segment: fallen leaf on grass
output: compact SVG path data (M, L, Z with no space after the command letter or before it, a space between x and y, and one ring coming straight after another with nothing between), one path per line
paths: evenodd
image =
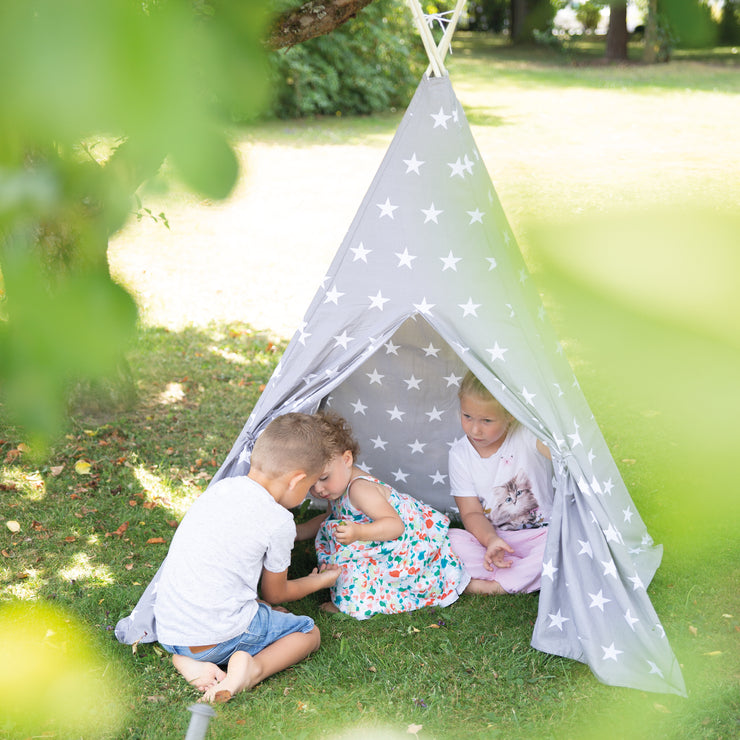
M147 540L146 544L165 544L165 539L161 537L155 537Z
M427 628L439 629L441 625L434 623L429 625L428 624Z
M131 570L132 570L134 566L133 563L129 563L124 565L125 569L130 571Z
M9 558L13 557L13 556L12 552L7 551L6 549L2 549L2 551L1 552L3 557Z
M658 711L665 714L669 714L671 713L669 709L663 705L658 703L654 703L654 708Z
M151 510L155 508L157 504L155 503L157 502L150 501L146 501L141 505L146 509Z
M73 536L68 536L64 538L64 540L65 542L70 543L75 542L77 538Z
M113 532L106 532L104 536L122 536L128 528L129 522L127 521L122 524Z
M418 736L418 732L422 730L424 725L410 724L407 729L407 734L411 734L416 735Z
M162 702L167 701L165 697L161 695L155 695L151 696L148 696L147 699L150 702Z
M87 461L83 459L79 459L75 464L75 472L80 475L89 475L91 471L91 464Z
M688 628L692 635L697 636L698 632L697 628L691 625Z
M63 471L65 466L64 464L56 466L52 466L50 469L52 476L56 477L60 475Z
M716 650L716 651L707 652L702 654L704 656L713 657L717 656L722 655L722 651L720 651Z
M6 527L13 533L18 533L21 529L20 525L17 521L13 520L6 521Z
M167 520L167 524L171 527L175 528L178 526L178 522L175 520Z

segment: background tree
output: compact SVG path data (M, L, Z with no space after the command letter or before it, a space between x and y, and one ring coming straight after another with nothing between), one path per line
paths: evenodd
M614 61L626 61L628 57L628 36L626 19L627 17L627 4L626 0L612 0L609 5L610 11L606 42L605 56L607 60Z

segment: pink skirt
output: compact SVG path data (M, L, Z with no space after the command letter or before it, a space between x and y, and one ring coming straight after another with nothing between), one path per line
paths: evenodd
M507 593L529 593L540 589L542 566L548 531L547 526L538 528L508 531L496 530L500 537L515 550L513 554L504 554L511 563L511 567L505 568L494 567L490 571L485 568L482 560L486 550L475 537L466 530L458 528L450 528L448 534L453 550L460 559L471 578L497 581Z

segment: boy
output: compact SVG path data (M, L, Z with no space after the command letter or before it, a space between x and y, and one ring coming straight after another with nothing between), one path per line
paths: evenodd
M288 413L273 420L254 443L249 475L222 479L205 491L192 505L176 532L163 566L154 609L159 643L173 655L173 664L187 681L203 692L203 701L221 702L300 661L319 648L321 634L311 618L274 610L257 599L257 587L261 577L262 597L271 604L294 600L335 584L339 569L327 569L290 581L286 576L297 528L289 509L298 506L321 474L329 458L319 420L306 414ZM227 672L218 667L227 663Z

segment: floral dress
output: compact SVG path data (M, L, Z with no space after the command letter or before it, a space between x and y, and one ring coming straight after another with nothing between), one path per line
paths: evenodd
M322 524L315 541L319 564L337 564L341 566L341 574L331 590L331 600L340 611L359 619L366 619L378 613L388 614L414 610L427 606L446 606L454 602L467 585L469 578L459 559L452 551L448 537L449 519L438 511L406 494L400 493L387 484L369 476L359 476L351 480L363 479L386 486L390 491L389 502L404 523L404 531L399 538L388 541L356 541L348 545L339 544L334 537L335 526L342 520L363 523L372 521L352 505L347 492L337 500L330 502L329 516Z

